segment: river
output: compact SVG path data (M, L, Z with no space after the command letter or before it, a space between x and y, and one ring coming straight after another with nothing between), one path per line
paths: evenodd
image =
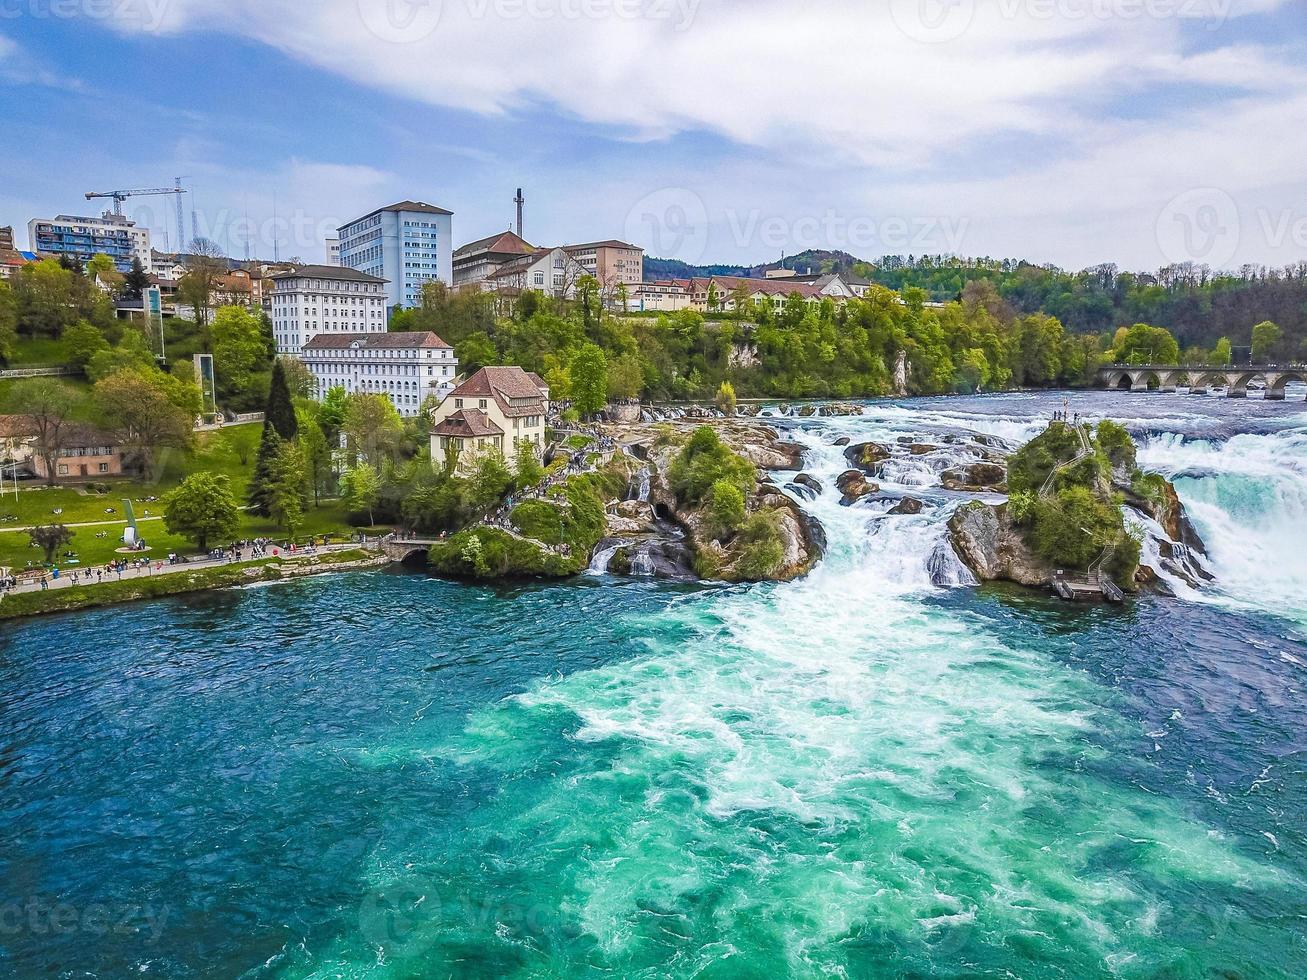
M1307 698L1307 416L1302 405L1184 395L1071 394L1070 410L1124 421L1139 440L1141 461L1173 478L1207 544L1214 585L1116 607L1063 605L1018 589L976 588L939 542L955 497L928 488L936 460L901 465L885 489L918 494L928 505L921 515L887 516L883 502L841 508L830 483L845 464L835 438L937 440L974 431L1018 441L1035 433L1064 396L1026 394L874 403L863 417L783 421L808 448L807 469L829 488L806 506L825 524L830 552L813 574L793 584L743 587L671 585L590 575L566 584L478 588L400 572L356 573L6 624L0 637L0 865L0 973L28 976L415 977L419 976L800 977L1300 977L1307 973Z

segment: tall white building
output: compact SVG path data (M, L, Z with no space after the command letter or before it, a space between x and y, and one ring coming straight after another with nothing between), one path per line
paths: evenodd
M341 246L339 237L327 237L324 241L324 246L326 257L326 264L330 266L341 266L340 255Z
M398 306L410 308L420 305L422 289L426 282L437 278L452 288L452 212L423 202L404 201L379 209L340 227L339 232L341 265L387 280L386 299L387 313Z
M454 387L458 367L453 349L433 332L402 332L393 333L317 334L303 346L299 357L317 380L316 396L320 401L331 387L340 386L348 392L371 392L387 396L402 416L416 416L428 395L442 400Z
M381 334L386 332L385 280L353 269L320 265L301 265L271 275L272 286L270 314L278 352L298 356L309 339L319 334Z
M32 218L28 224L29 245L32 251L53 256L67 255L83 264L95 255L102 253L113 259L118 270L124 272L130 270L133 258L139 258L146 272L152 271L152 259L149 229L137 226L133 220L107 211L101 218L61 215L51 219Z

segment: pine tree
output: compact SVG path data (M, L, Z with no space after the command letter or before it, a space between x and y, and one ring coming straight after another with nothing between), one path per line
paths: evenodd
M288 442L294 440L298 432L298 428L292 400L282 362L278 359L273 366L268 400L265 413L265 421L273 427L282 441Z
M253 472L248 486L247 499L250 512L258 516L266 517L271 515L271 495L277 473L277 463L283 442L270 420L265 421Z
M128 298L135 299L142 299L143 291L151 285L149 274L145 270L140 257L134 257L129 271L124 275L123 286L123 295Z

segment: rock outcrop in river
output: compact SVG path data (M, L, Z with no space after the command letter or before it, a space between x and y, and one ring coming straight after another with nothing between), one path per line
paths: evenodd
M1004 482L1011 495L1005 503L969 502L958 507L949 522L949 538L954 551L980 581L1008 581L1027 586L1048 586L1059 573L1092 584L1107 576L1126 591L1159 586L1154 573L1139 562L1143 532L1126 525L1122 505L1155 522L1169 539L1158 546L1168 570L1192 584L1210 576L1192 556L1204 550L1172 485L1159 475L1138 470L1133 442L1122 427L1107 421L1094 429L1054 421L1046 431L1008 457L1006 470L992 463L976 463L966 468L967 481L989 490ZM957 479L946 474L944 486L958 489Z

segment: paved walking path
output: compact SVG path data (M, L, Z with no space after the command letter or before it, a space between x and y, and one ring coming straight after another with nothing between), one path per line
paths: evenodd
M236 561L225 559L192 559L184 563L172 565L167 563L166 557L152 558L148 568L127 567L122 573L104 573L98 582L95 574L97 569L103 572L105 565L77 566L61 570L59 578L49 578L47 584L49 590L68 588L74 585L71 576L74 572L78 575L78 586L94 586L105 583L152 577L229 565L246 565L269 558L283 559L353 550L362 547L357 541L310 548L302 547L293 552L276 545L269 546L268 553L258 558L251 557ZM40 581L20 584L2 594L12 594L41 591ZM26 570L15 569L13 573L18 574ZM155 567L162 562L162 568ZM130 556L123 556L130 561Z
M107 521L99 521L72 523L62 525L69 528L108 526L125 526L128 522L124 520L111 520ZM35 525L31 526L0 526L0 533L7 532L23 532L31 530L35 527L44 525ZM163 520L162 516L147 516L136 518L137 523ZM49 523L61 523L54 520Z

